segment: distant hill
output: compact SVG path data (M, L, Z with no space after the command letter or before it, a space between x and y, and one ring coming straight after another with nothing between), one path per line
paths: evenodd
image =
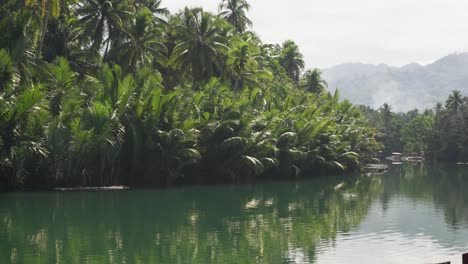
M453 89L460 90L464 95L468 95L468 53L454 53L442 58L431 64L424 66L414 63L409 64L402 67L392 67L384 64L378 65L373 65L358 63L348 63L335 66L327 69L323 69L323 77L328 83L329 89L333 91L338 88L342 98L349 99L352 103L364 104L376 108L380 106L385 102L389 103L395 111L407 111L416 108L421 110L434 107L437 102L444 102Z

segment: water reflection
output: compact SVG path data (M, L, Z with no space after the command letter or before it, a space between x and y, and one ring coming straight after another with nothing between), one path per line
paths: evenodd
M432 204L436 207L443 209L446 223L452 228L468 228L468 166L438 164L440 165L413 166L393 167L390 175L399 177L384 177L384 195L403 195L407 197ZM384 208L384 199L382 199L382 205Z
M159 190L145 190L103 193L17 193L0 195L0 263L292 263L341 263L354 259L361 263L376 263L376 259L383 254L388 257L382 263L400 263L413 260L417 263L443 260L468 248L468 195L465 191L468 184L468 169L438 166L414 167L394 167L387 174L371 177L364 176L328 177L298 182L282 182L252 185L226 186L200 186Z

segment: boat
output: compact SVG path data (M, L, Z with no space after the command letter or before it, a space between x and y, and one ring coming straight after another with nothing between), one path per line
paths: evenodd
M408 162L415 163L419 163L424 161L424 157L421 155L417 153L412 153L408 156L403 158L403 160Z
M388 165L384 164L366 164L368 165L364 166L364 169L369 172L377 172L375 173L383 172L388 170Z
M106 186L102 187L80 187L62 188L59 187L53 189L56 191L64 192L77 191L114 191L123 190L127 190L130 188L127 186Z
M402 155L402 153L394 152L393 152L391 156L387 157L386 158L386 159L391 161L394 162L401 162L402 158L403 153Z

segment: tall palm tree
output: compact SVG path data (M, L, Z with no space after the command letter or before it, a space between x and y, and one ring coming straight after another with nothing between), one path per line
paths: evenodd
M115 49L116 57L120 58L120 64L134 72L138 68L149 66L152 66L153 63L157 63L164 66L166 65L166 56L167 50L165 46L161 41L162 32L155 24L154 18L151 11L145 8L141 8L137 13L133 22L125 32L127 40Z
M446 101L446 108L450 110L451 112L456 113L460 109L464 102L464 100L463 96L460 91L456 90L453 90Z
M47 34L44 40L44 46L42 50L42 59L48 62L52 62L58 57L63 57L68 60L74 70L82 74L89 69L95 68L97 63L99 62L83 49L80 40L82 36L83 30L79 25L76 18L65 16L61 16L57 20L50 21Z
M249 11L250 7L246 0L223 0L219 6L219 11L220 11L219 15L227 20L235 28L237 33L240 34L244 32L248 26L252 26L252 21L246 16L246 12Z
M383 117L383 119L385 127L388 127L389 123L391 119L391 112L392 108L388 103L384 103L379 109Z
M47 29L49 21L49 17L56 18L60 15L61 1L59 0L28 0L30 1L26 1L26 4L32 7L33 7L39 4L41 8L39 8L42 19L43 19L42 24L41 36L40 37L39 44L37 52L37 57L40 57L42 54L42 50Z
M191 72L194 84L200 81L209 79L210 77L218 75L222 70L224 56L228 50L226 38L220 35L219 26L220 21L209 13L203 11L203 9L190 9L186 8L181 16L181 20L176 28L179 40L177 45L175 46L171 55L170 62L174 68L180 68L186 72Z
M116 42L118 42L120 34L126 18L130 17L129 6L122 0L87 0L85 4L80 5L76 12L79 18L80 23L82 23L84 27L83 35L92 43L91 49L96 52L100 52L105 43L104 56L105 58L110 48Z
M257 60L257 47L252 44L250 40L251 39L243 40L239 38L233 37L230 42L232 43L231 45L226 64L231 73L234 80L233 85L234 92L235 91L244 87L244 85L259 86L258 77L267 72L260 69Z
M166 22L163 18L169 15L169 11L166 7L161 7L162 1L163 0L138 0L140 1L135 1L135 4L139 7L140 4L150 10L153 15L154 15L156 20L157 19L161 21L159 22Z
M441 102L437 102L437 103L434 109L436 115L439 115L443 109L443 104Z
M298 85L301 70L304 68L305 64L303 59L303 55L299 51L298 47L292 40L288 40L283 43L281 53L279 57L279 61L280 65L284 68L289 78Z

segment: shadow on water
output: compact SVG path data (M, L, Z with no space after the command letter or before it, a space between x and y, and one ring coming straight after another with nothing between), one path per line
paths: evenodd
M465 191L468 184L468 170L444 166L405 167L393 167L386 175L370 177L365 176L327 177L296 182L281 182L245 185L198 186L160 190L134 190L117 192L35 193L13 193L0 195L0 263L225 263L312 263L317 261L318 249L322 250L324 244L334 246L338 235L348 233L357 228L367 216L372 203L379 201L384 211L395 197L403 196L436 204L443 210L446 222L453 228L468 228L468 197Z

